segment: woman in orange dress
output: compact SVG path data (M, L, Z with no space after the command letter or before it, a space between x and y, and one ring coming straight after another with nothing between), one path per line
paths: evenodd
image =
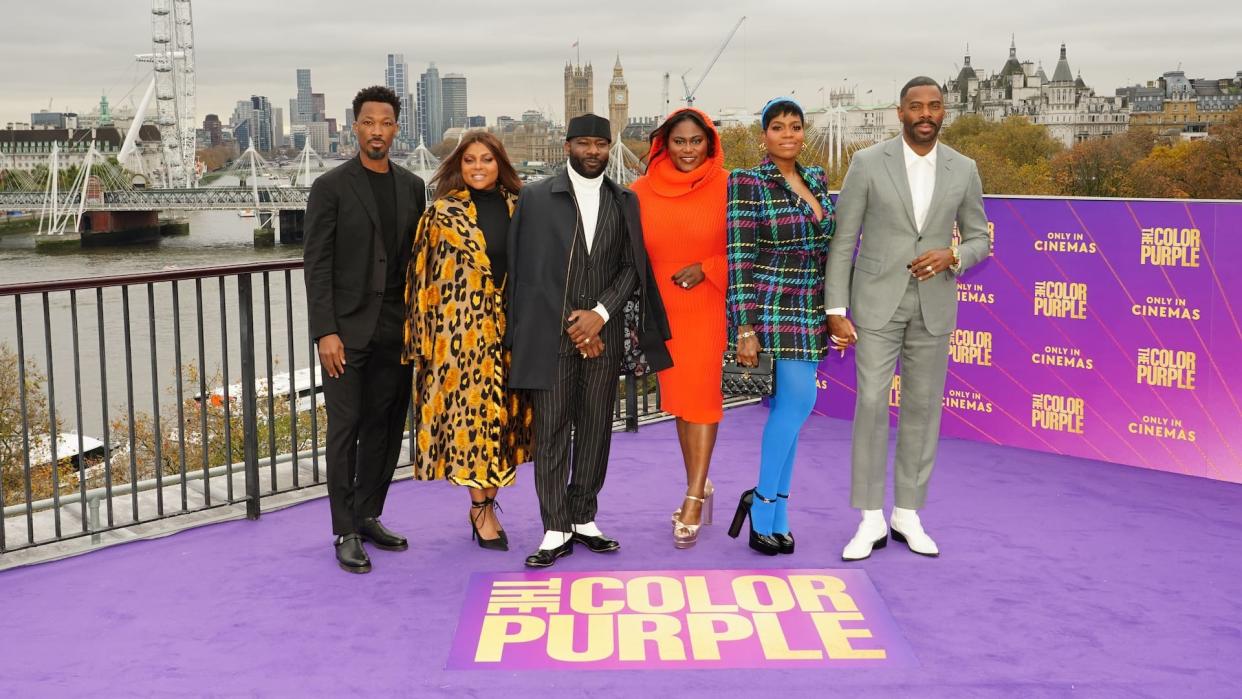
M631 186L639 198L645 243L670 323L672 338L667 344L675 366L659 373L662 409L674 415L687 477L686 499L672 517L674 544L679 549L695 545L700 524L710 524L712 488L707 475L722 413L721 358L726 346L725 292L727 287L726 233L727 177L720 140L710 118L703 112L689 107L674 112L651 134L647 173Z

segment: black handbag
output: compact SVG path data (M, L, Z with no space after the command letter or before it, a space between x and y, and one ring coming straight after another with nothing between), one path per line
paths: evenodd
M759 396L764 397L773 395L775 390L774 360L771 353L758 353L758 367L741 366L737 362L736 352L727 351L723 354L721 388L724 396Z

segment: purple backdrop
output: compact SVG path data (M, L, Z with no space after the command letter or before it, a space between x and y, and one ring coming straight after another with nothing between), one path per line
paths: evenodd
M1227 366L1242 358L1242 273L1227 260L1242 258L1242 203L985 197L985 205L994 237L993 255L959 279L959 317L950 358L942 433L946 435L1242 483L1242 390L1226 381ZM855 396L852 352L825 360L820 369L818 411L834 417L852 418ZM895 381L890 403L895 423L900 381Z

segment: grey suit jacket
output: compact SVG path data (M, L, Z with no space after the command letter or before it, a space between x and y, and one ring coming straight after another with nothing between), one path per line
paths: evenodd
M922 230L917 230L900 136L854 153L837 204L837 229L828 251L825 293L826 308L849 307L854 323L867 330L881 330L892 318L907 288L911 274L905 266L927 250L950 248L955 221L962 235L958 250L962 271L986 259L991 249L983 204L981 182L975 162L943 144L938 144L935 184L932 199ZM956 274L947 271L918 284L925 325L932 334L944 335L955 329L957 309ZM865 230L856 259L854 253L861 229Z

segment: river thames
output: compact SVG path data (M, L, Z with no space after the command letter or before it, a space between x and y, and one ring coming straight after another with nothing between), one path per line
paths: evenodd
M63 280L301 258L301 245L280 245L255 249L252 238L255 218L243 218L233 211L188 212L190 235L165 238L154 244L45 253L35 251L34 234L0 235L0 283ZM181 336L182 366L199 365L196 287L194 280L178 283L180 317L174 312L172 283L154 284L154 314L149 314L147 285L129 287L134 409L140 413L151 413L157 399L164 413L175 408L176 365L174 351L178 323ZM297 269L288 274L289 288L287 298L285 272L270 273L273 372L307 367L311 348L307 336L302 273ZM101 365L96 291L89 289L77 293L80 370L84 434L99 437L103 426ZM71 301L69 291L48 294L55 399L65 430L76 432ZM104 314L103 353L106 357L108 417L112 421L125 416L128 407L122 293L115 287L103 291ZM222 369L220 282L214 278L202 280L204 363L210 378ZM22 339L27 359L47 375L43 301L38 295L22 296ZM230 384L239 380L237 279L228 278L225 287ZM265 330L262 275L254 275L256 370L260 377L266 376L267 336ZM18 339L15 297L0 298L0 343L15 351ZM290 361L286 309L292 305L295 363ZM156 367L153 373L151 364L152 328L155 336ZM153 377L160 390L152 392Z

